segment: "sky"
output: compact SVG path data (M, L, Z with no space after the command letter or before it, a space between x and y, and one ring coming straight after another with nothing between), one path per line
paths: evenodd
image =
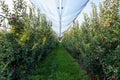
M30 3L30 1L32 2L35 7L40 9L41 13L45 13L48 19L53 22L53 26L52 27L54 31L58 34L59 34L59 14L60 14L57 8L60 7L57 5L61 4L59 5L63 6L62 17L62 21L61 19L62 23L62 27L61 31L63 32L69 28L72 23L73 19L76 18L78 19L75 19L79 21L80 24L84 19L83 17L83 13L91 14L90 13L92 9L91 6L91 2L95 3L97 7L99 6L99 2L104 1L102 0L89 0L89 1L86 6L82 9L81 8L82 4L84 4L86 0L63 0L63 4L59 3L59 1L57 0L30 0L26 0L29 5ZM11 5L10 6L10 8L12 4L12 0L5 0L7 4ZM81 12L78 16L77 18L77 13L78 13ZM1 15L1 11L0 13Z
M92 2L96 4L98 11L99 9L99 3L105 0L89 0L89 1L81 13L81 15L80 13L77 19L79 22L80 23L85 20L84 19L83 13L87 13L89 15L91 13L92 9L91 4Z

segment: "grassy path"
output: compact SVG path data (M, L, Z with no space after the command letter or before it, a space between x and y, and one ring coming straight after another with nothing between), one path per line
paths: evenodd
M29 80L89 80L86 74L83 70L81 70L76 60L72 58L62 46L63 45L59 45L45 60L42 65L39 65L41 66L37 68L34 72L35 74L30 76Z

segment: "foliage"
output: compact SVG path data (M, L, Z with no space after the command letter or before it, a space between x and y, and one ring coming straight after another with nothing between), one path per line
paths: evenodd
M36 67L38 62L40 63L42 58L44 59L44 55L45 56L55 47L57 43L57 39L56 34L52 31L51 26L46 20L45 16L40 14L38 11L31 7L29 7L25 4L24 0L16 0L18 1L13 1L14 6L13 8L13 12L10 12L10 11L7 5L4 1L2 2L1 0L1 7L3 12L6 16L10 25L11 26L10 31L6 32L3 33L1 30L0 35L0 80L26 80L26 77L29 72L34 68ZM26 12L27 8L29 11L29 13Z
M90 17L89 18L87 14L84 14L85 18L83 19L85 20L80 27L79 27L78 23L75 23L70 31L66 32L64 37L62 41L63 44L68 51L72 53L71 54L83 63L91 73L99 77L99 80L105 80L103 79L112 80L119 80L120 78L120 40L120 35L119 37L120 31L120 13L119 15L120 5L119 6L120 1L118 0L106 0L101 4L100 5L100 12L98 16L97 10L94 4L92 4L93 9Z

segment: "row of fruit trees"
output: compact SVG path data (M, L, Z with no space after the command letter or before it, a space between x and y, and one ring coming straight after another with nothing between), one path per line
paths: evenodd
M92 80L120 80L120 0L106 0L102 3L100 3L99 10L99 14L95 5L96 4L92 4L92 11L90 15L84 14L84 21L80 27L78 22L74 23L73 27L67 32L66 32L62 41L62 42L64 46L71 54L73 56L81 63L81 67L82 65L88 72L88 73L92 74L91 77L95 79ZM92 76L93 75L95 76Z
M40 65L41 60L52 50L54 49L58 42L57 42L58 40L56 35L51 28L52 25L46 20L45 15L43 15L39 13L41 11L38 11L31 6L28 6L24 0L13 0L13 6L12 10L8 8L10 7L6 4L4 0L0 0L0 7L2 11L5 16L0 18L0 23L1 25L3 20L4 22L4 19L7 19L8 23L10 26L8 30L4 30L4 28L3 27L0 31L0 80L27 80L26 77L30 71L36 67L39 62Z

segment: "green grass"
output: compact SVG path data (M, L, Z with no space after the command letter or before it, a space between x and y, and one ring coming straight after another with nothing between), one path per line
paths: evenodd
M30 74L29 80L89 80L87 75L84 70L82 70L79 66L79 65L76 60L71 57L63 47L61 44L60 44L45 60L45 62L44 60L41 66L36 69L35 69L33 73L35 74L31 75Z

